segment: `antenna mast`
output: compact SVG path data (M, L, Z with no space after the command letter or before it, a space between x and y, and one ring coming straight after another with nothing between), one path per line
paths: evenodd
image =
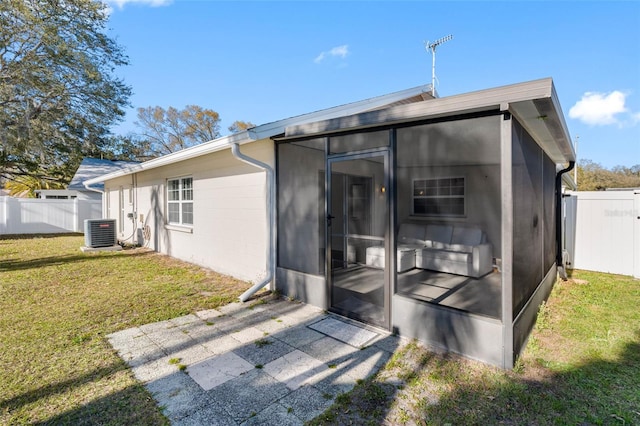
M435 82L436 78L435 69L435 54L437 46L446 42L452 39L453 37L452 35L448 35L441 38L432 43L427 41L425 44L426 49L431 51L432 57L432 95L435 99Z

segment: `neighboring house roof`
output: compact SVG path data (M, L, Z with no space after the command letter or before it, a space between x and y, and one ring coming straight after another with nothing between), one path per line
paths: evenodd
M117 171L123 170L124 168L141 164L137 162L123 161L115 161L92 158L84 158L81 163L71 181L67 187L70 190L75 190L86 191L87 189L84 184L85 181L91 180L103 175ZM99 181L90 186L98 190L103 190L104 185Z
M159 167L229 148L234 143L244 144L284 134L286 127L355 114L368 111L373 111L393 106L419 102L433 98L431 94L431 85L423 85L389 94L363 100L285 119L257 126L232 135L226 136L145 162L124 168L86 181L86 183L92 186L110 179Z

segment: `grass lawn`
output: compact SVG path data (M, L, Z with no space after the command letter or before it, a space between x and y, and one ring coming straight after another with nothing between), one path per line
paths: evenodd
M115 331L222 305L234 300L249 284L141 249L118 252L82 254L78 249L84 243L82 235L34 238L0 238L0 424L167 424L167 420L143 386L135 380L125 364L110 347L104 336Z
M104 336L115 331L222 305L234 300L249 285L142 249L111 253L82 254L79 249L84 239L78 235L34 238L0 238L0 424L168 424L152 398L107 343ZM640 425L640 279L575 270L570 281L557 283L547 304L541 308L536 327L514 372L507 372L453 355L438 355L413 342L399 349L379 374L359 383L351 392L338 396L334 405L311 424L415 424L458 425L523 424Z
M376 424L461 425L640 425L640 280L628 277L574 270L571 280L557 282L548 302L540 310L536 326L523 355L513 372L506 372L452 355L437 355L414 343L398 350L387 365L376 375L360 383L349 393L340 395L332 407L310 424Z

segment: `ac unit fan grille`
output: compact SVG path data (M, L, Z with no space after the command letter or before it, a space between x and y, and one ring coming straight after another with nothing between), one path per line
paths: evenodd
M113 219L92 219L88 220L85 220L85 246L93 248L113 246L117 244L116 227L116 221Z

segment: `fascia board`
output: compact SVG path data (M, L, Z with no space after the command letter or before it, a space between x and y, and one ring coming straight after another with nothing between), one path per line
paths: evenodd
M429 94L431 89L431 85L422 85L389 94L367 99L322 110L289 118L258 126L248 130L255 134L256 139L260 139L269 138L284 133L286 128L293 126L303 125L309 123L333 119L340 117L357 114L376 109L389 104L421 94Z
M435 99L429 101L397 106L383 110L366 112L359 114L305 124L288 126L284 135L286 139L311 135L329 133L344 130L351 130L379 125L391 124L412 121L424 118L435 118L455 114L470 113L497 109L505 103L511 103L540 98L550 97L552 93L552 78L547 78L538 80L506 86Z
M238 133L224 137L176 152L142 163L135 165L129 166L118 171L114 172L91 179L84 182L85 185L92 185L109 180L128 175L164 166L215 152L229 148L231 144L236 143L242 144L254 141L246 130Z
M427 102L420 102L321 121L287 127L283 138L277 140L286 140L312 136L320 136L347 130L351 131L386 125L392 125L427 119L435 119L448 116L495 110L507 110L513 113L528 131L538 136L538 139L553 160L559 162L575 160L575 151L571 141L553 82L551 77L537 80L431 100ZM550 108L546 123L539 122L539 115L534 104L540 101L547 104Z

